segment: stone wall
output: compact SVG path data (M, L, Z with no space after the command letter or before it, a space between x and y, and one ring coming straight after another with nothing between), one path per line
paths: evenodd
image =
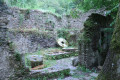
M14 67L13 69L14 65L12 60L14 58L12 57L13 55L11 51L10 52L9 42L8 44L6 33L7 35L7 29L5 28L1 28L0 26L0 74L1 72L0 76L0 80L8 80L8 78L14 76Z
M12 42L13 42L14 49L21 54L28 53L30 53L37 52L37 51L42 49L45 48L55 47L56 45L56 40L53 32L39 32L35 31L29 32L31 31L26 32L16 31L14 30L10 31L9 29L9 34L7 36L9 37L9 41Z
M31 10L23 9L15 8L16 7L7 9L10 13L6 16L6 19L4 19L7 23L6 22L7 26L6 25L2 25L3 27L12 28L37 28L39 29L44 28L48 30L52 30L56 28L66 27L77 28L82 29L84 27L84 23L90 14L91 15L93 13L99 13L99 14L103 12L102 10L97 10L99 11L93 10L88 11L90 12L84 13L79 13L79 16L77 18L73 18L69 15L57 16L53 14L48 12L44 12L37 10Z
M13 8L2 9L2 11L3 15L1 15L0 20L3 23L0 23L1 27L5 27L9 29L10 30L9 37L9 41L12 41L15 45L16 50L20 53L31 53L41 49L42 48L55 47L56 45L56 30L59 28L65 27L74 29L73 28L78 30L78 32L84 28L84 23L90 14L91 15L93 13L99 13L104 11L100 10L100 12L95 10L90 10L89 12L85 13L80 13L78 18L72 18L69 14L69 16L64 15L61 17L59 17L51 13L47 12L42 12L37 10L33 10L21 9L13 7ZM45 32L46 36L39 36L45 33L43 33L43 32L47 30L48 31L47 33ZM36 35L36 30L37 30L38 33ZM25 30L31 30L26 32ZM12 33L11 30L11 29L13 29ZM33 29L37 29L35 30ZM50 39L49 37L50 35ZM69 41L71 41L70 39ZM8 15L5 15L6 14Z

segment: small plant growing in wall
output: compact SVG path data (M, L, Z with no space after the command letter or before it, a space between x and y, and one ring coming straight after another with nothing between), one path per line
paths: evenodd
M21 61L21 57L20 53L16 52L15 51L14 57L15 55L15 60L17 61Z
M21 27L23 23L24 19L24 15L23 14L19 14L19 26Z

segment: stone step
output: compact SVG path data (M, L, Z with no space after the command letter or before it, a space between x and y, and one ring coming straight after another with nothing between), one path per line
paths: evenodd
M47 78L47 80L50 78L58 77L62 75L67 76L69 76L70 72L70 69L68 67L64 67L56 66L58 67L54 66L52 67L51 67L39 70L31 70L30 75L29 73L28 77L34 79L35 78L36 79L43 80L43 78Z
M45 53L45 59L54 60L62 59L63 58L67 58L73 56L77 56L79 54L76 52L59 52L57 53L51 52L47 53Z

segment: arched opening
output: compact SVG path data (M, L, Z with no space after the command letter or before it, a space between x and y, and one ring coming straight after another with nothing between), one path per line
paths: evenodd
M88 48L90 51L91 49L91 52L87 51L89 52L86 52L88 60L88 62L87 60L88 64L87 63L85 64L89 65L89 67L93 67L102 66L105 60L106 56L107 55L110 44L111 36L112 36L113 28L114 27L110 26L112 20L111 16L107 15L109 16L104 16L99 14L93 13L93 15L92 13L86 21L85 20L84 27L84 37L85 39L90 40L90 44ZM90 62L90 59L91 61L94 57L94 60Z

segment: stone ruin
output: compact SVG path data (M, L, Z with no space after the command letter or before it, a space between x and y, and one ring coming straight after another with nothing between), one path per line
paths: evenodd
M9 79L16 80L16 79L19 80L23 77L30 77L25 75L28 74L26 75L30 74L28 69L24 67L24 61L20 61L22 60L20 56L21 56L26 53L30 53L35 52L43 48L55 47L56 45L56 38L54 30L58 28L64 27L77 28L79 31L84 29L84 22L87 20L88 16L92 14L93 13L100 13L104 11L102 10L100 11L92 10L87 13L80 13L80 17L75 19L74 19L70 16L62 16L62 18L55 16L54 14L42 12L37 10L27 10L16 8L8 8L6 5L0 4L0 53L0 73L2 73L2 75L0 75L0 79L5 80ZM48 30L48 32L39 34L34 31L34 28L37 28L39 33L41 29L44 30ZM25 29L33 29L34 32L29 31L24 32ZM33 76L37 74L33 72ZM67 68L66 70L69 72L69 71ZM43 72L44 74L44 71Z

